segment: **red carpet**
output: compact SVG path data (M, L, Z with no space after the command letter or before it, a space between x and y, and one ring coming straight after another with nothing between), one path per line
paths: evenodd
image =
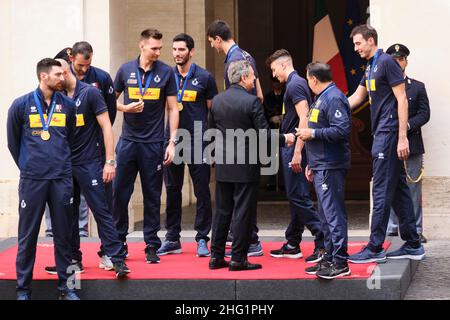
M226 269L212 270L208 269L209 258L199 258L195 256L196 248L196 243L183 243L183 253L171 255L162 256L160 264L147 264L144 260L144 246L143 242L129 243L129 258L125 261L132 271L128 279L198 279L221 280L262 280L313 279L317 277L305 274L304 269L312 265L304 263L304 259L277 259L270 257L269 250L277 249L283 244L279 242L269 242L263 243L264 255L260 257L250 257L249 261L262 264L262 269L254 271L230 272ZM81 276L81 280L115 279L114 272L97 268L99 259L96 253L100 243L82 243L84 273ZM44 271L44 266L54 265L53 247L52 243L39 243L34 271L34 280L56 279L56 276L50 275ZM17 246L0 253L0 280L16 280L15 262L17 250ZM371 275L376 264L365 264L361 265L349 264L352 274L344 279L367 278ZM305 257L311 254L314 248L313 242L305 242L300 246ZM352 241L349 245L349 254L358 252L366 243ZM390 243L385 243L385 250L389 247Z

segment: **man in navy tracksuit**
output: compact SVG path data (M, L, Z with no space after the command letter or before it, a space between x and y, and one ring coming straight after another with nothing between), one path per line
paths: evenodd
M8 147L20 171L19 194L19 213L18 250L16 263L17 277L17 300L30 300L32 278L36 252L37 241L45 204L49 203L50 213L54 226L53 232L54 236L55 256L58 279L58 289L60 293L60 299L79 300L77 294L69 284L71 257L71 241L73 198L71 148L76 122L76 113L75 104L58 91L63 89L64 82L63 71L61 63L53 59L46 58L37 63L37 73L39 81L39 87L34 91L15 100L9 110L7 124Z
M117 170L114 182L114 208L113 213L118 233L125 249L127 249L126 238L128 231L128 204L134 189L134 184L138 171L140 176L144 201L144 240L146 244L145 254L147 263L159 263L160 259L156 253L162 244L157 234L160 229L160 209L163 175L162 165L169 165L172 161L174 156L179 116L177 101L177 88L173 68L157 60L160 56L162 47L162 34L156 29L147 29L142 32L139 46L141 52L138 58L122 65L117 73L114 84L117 98L124 92L124 104L118 103L118 110L124 112L122 135L117 146ZM164 121L166 102L169 110L168 118L170 130L170 137L164 153Z
M167 194L166 219L166 240L158 251L158 255L182 252L180 240L182 208L182 191L184 176L185 162L188 166L194 189L194 193L197 199L195 222L194 227L197 232L195 239L197 243L197 256L204 257L211 255L206 244L209 240L208 235L211 229L212 215L210 192L209 188L210 176L210 166L203 157L204 144L203 135L207 128L208 112L212 103L212 99L217 93L217 87L214 79L210 73L192 62L192 57L194 53L194 41L192 37L184 33L176 36L173 40L172 53L177 66L173 68L178 88L179 88L177 98L180 116L179 129L183 129L183 133L189 134L191 140L180 141L176 148L182 147L182 159L175 159L174 163L164 169L164 178ZM179 130L179 135L185 137ZM201 152L197 156L195 152Z
M113 83L110 75L105 71L91 65L93 54L93 48L88 42L82 41L81 42L77 42L70 48L66 48L59 53L56 57L61 58L71 63L71 70L78 80L93 86L99 89L106 103L111 124L112 126L115 120L117 111L116 100ZM84 236L88 236L88 217L89 209L87 206L83 195L82 195L80 204L79 231ZM112 182L105 183L108 205L112 211ZM51 233L51 219L46 215L46 222L49 233ZM104 259L108 258L105 254Z
M373 186L372 190L373 204L370 241L363 250L349 257L349 261L354 263L383 262L387 258L396 259L408 258L420 261L425 255L424 249L420 242L420 238L417 232L413 204L407 184L403 162L409 155L409 142L407 136L408 110L408 104L403 73L400 67L394 59L377 47L378 36L376 30L366 25L355 27L351 34L356 51L364 58L368 60L366 71L356 92L348 99L352 109L361 104L368 94L371 107L372 133L374 137L372 149L373 173ZM402 239L407 242L398 250L386 254L383 248L390 213L391 205L400 221L400 232Z
M125 256L113 220L111 211L108 205L105 184L111 182L115 176L114 141L112 129L105 103L100 91L96 88L80 81L71 73L69 65L63 60L59 60L63 66L65 81L65 88L67 95L75 102L77 123L72 148L72 156L74 192L74 221L72 231L72 261L82 272L82 253L80 249L80 239L78 228L80 196L81 191L85 196L87 203L94 215L98 228L98 232L101 240L104 253L111 259L113 265L109 265L109 259L103 258L103 253L98 253L101 259L99 267L108 270L114 269L118 278L123 278L130 272L124 262ZM51 273L55 271L53 267L46 267L46 272Z
M311 105L308 118L308 128L299 129L298 135L306 144L308 163L306 174L308 180L313 181L318 200L319 214L322 222L325 239L325 253L322 260L315 266L306 269L306 273L316 275L321 278L330 279L350 275L350 271L347 264L348 252L347 215L345 207L345 178L347 171L350 167L350 150L351 116L348 100L332 81L332 73L329 65L321 63L312 63L307 66L307 77L309 86L316 96L315 102Z
M299 258L303 257L300 247L304 227L307 226L315 238L315 249L312 255L306 258L305 262L312 263L320 261L322 256L321 251L323 248L323 239L322 226L310 196L310 187L307 181L302 167L306 167L306 153L303 149L304 143L301 139L297 139L295 148L281 148L281 161L286 191L290 206L291 220L286 232L286 237L287 241L280 249L271 251L271 256L277 258ZM272 54L267 60L267 65L271 68L273 76L278 78L280 82L286 83L284 99L284 117L280 128L282 134L295 133L296 127L306 128L308 108L311 99L309 89L305 79L299 76L293 67L292 57L287 50L281 49Z

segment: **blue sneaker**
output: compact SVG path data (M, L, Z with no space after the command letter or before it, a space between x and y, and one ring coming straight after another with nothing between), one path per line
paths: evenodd
M352 263L359 264L369 263L374 262L382 263L386 262L386 254L383 248L382 252L376 253L372 251L367 247L364 247L361 251L355 254L349 256L348 261Z
M177 254L182 253L182 250L181 243L178 239L178 241L171 241L165 240L162 245L157 251L157 255L158 255Z
M22 291L18 291L20 292L17 292L16 300L21 301L31 300L31 297L29 292Z
M423 260L425 257L425 251L423 246L422 245L418 248L412 248L406 244L405 244L397 250L387 253L386 256L389 259L404 259L419 260Z
M60 292L60 294L58 299L61 300L77 301L80 300L79 296L77 294L74 290L70 290L66 292Z
M247 257L256 256L261 256L263 255L263 251L260 240L256 243L250 244L250 246L248 250ZM230 257L232 256L232 252L231 251L227 251L225 254L226 257Z
M210 252L208 249L206 241L204 239L200 239L197 244L197 257L208 257L210 256Z

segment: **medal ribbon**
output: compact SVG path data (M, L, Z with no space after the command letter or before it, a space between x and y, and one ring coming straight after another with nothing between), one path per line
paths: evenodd
M226 56L225 62L227 62L229 58L234 51L239 48L237 44L234 44L229 50Z
M371 85L372 75L373 69L376 64L376 62L378 58L380 52L378 49L372 61L372 64L371 64L368 76L368 92L370 100L371 102Z
M180 78L178 76L177 72L174 72L174 74L176 82L178 88L177 97L177 102L180 103L181 103L184 95L185 90L187 86L188 80L193 69L194 65L193 63L190 67L188 72L185 78L184 79L182 88L181 88ZM183 79L184 78L181 78L182 81ZM181 89L181 93L180 91Z
M144 97L150 85L152 78L153 71L152 73L151 71L149 75L148 75L144 89L142 87L142 80L140 72L138 66L137 71L137 78L139 86L139 88L142 99L144 99ZM145 74L144 72L144 76L145 78Z
M56 95L57 94L53 93L51 104L50 112L48 115L47 121L45 121L45 120L41 103L38 97L37 90L35 90L34 93L34 98L40 117L43 128L43 131L48 131L54 111L56 104Z

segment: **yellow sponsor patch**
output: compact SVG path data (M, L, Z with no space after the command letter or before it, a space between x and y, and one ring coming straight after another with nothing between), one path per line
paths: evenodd
M84 115L82 114L77 114L76 117L76 127L80 127L85 125L84 119Z
M137 87L128 87L128 94L130 99L134 99L138 100L142 98L144 100L159 100L160 96L160 88L149 88L146 92L143 98L140 93L140 89Z
M57 127L65 127L66 125L66 114L54 114L51 121L50 126Z
M376 91L376 83L375 79L371 79L370 82L370 90L369 87L369 82L370 81L366 80L366 86L367 90L374 91Z
M66 125L66 115L64 114L53 114L52 119L50 126L57 127L65 127ZM31 128L42 128L42 124L41 119L39 114L32 114L34 115L29 115L30 127ZM47 121L47 116L48 115L44 114L44 121Z
M182 100L182 101L189 102L195 102L197 97L197 91L191 90L185 90L184 93ZM181 89L179 92L181 93Z
M311 122L316 123L318 122L318 118L320 111L319 109L313 109L312 108L311 113L309 120Z
M285 109L285 105L283 101L282 110L282 114L283 116L286 112Z

